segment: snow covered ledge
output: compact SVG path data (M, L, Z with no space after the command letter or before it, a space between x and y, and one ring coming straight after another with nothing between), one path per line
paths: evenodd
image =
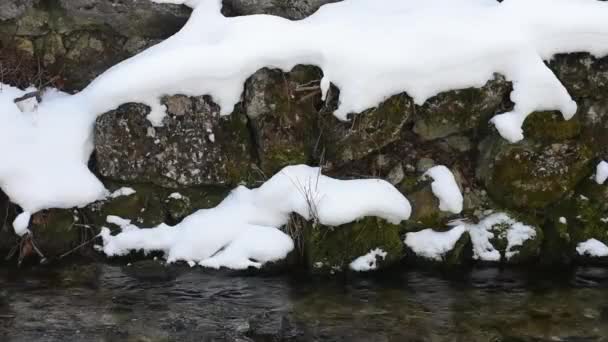
M131 250L163 251L168 262L185 261L192 265L196 263L202 266L214 268L226 267L234 269L259 268L265 263L283 259L295 247L290 237L278 229L287 223L291 214L296 213L308 220L314 220L322 225L339 226L365 217L376 216L395 224L409 218L411 211L410 203L399 191L386 181L376 179L356 180L338 180L322 175L319 168L300 165L286 167L257 189L248 189L242 186L237 188L221 203L215 208L201 210L184 219L180 224L172 227L164 224L154 228L143 229L127 224L122 225L122 232L113 237L106 227L102 232L104 254L111 256L127 255Z

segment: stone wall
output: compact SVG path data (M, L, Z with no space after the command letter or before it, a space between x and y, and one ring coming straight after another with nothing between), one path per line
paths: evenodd
M429 228L443 230L452 219L480 220L490 211L504 211L538 229L537 239L521 251L518 263L590 262L576 257L575 244L593 237L608 244L608 187L595 184L589 179L597 162L608 155L608 58L598 59L584 53L558 56L548 64L579 104L579 111L571 121L564 121L558 112L538 112L529 117L524 127L526 139L513 145L502 139L487 121L495 114L509 110L511 85L500 74L480 89L465 89L442 93L418 107L406 93L389 98L385 102L354 117L351 122L339 122L331 114L339 99L339 89L332 87L328 99L322 102L319 86L323 71L313 66L298 66L289 72L263 69L252 75L243 88L243 98L230 117L219 118L217 105L208 97L171 96L164 99L169 114L163 128L154 128L145 119L148 107L130 103L100 117L96 129L96 150L91 165L112 191L124 185L137 189L137 193L72 211L53 210L35 215L33 230L41 249L49 256L56 256L96 234L108 214L124 217L144 226L177 222L195 210L214 206L237 184L256 186L286 165L301 163L323 166L327 175L341 178L382 177L398 187L414 205L412 219L397 227L373 218L335 229L308 226L295 218L288 228L300 246L298 260L312 269L331 272L344 269L353 258L379 246L398 252L386 264L402 261L420 262L403 245L404 233ZM53 83L68 89L78 89L108 67L177 31L187 18L190 11L178 6L153 4L146 1L124 2L79 0L29 1L9 1L0 5L0 39L3 49L38 60ZM454 173L466 199L464 214L455 216L441 212L427 182L420 176L435 164L447 165ZM328 1L226 0L224 10L227 15L270 13L292 19L301 19ZM465 235L444 262L451 264L470 263L469 238ZM13 241L5 228L0 234L2 241ZM183 194L183 199L169 198L174 191ZM496 238L496 246L504 253L505 245ZM10 220L15 212L13 207L6 218Z

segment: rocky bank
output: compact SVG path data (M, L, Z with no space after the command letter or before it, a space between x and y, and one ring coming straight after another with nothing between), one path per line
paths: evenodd
M262 68L245 83L242 100L229 117L219 117L219 107L208 97L168 96L163 101L169 112L162 128L153 127L144 118L149 108L140 104L127 104L100 117L95 131L96 149L90 164L111 191L127 185L137 192L73 210L51 210L34 215L32 228L35 245L48 259L58 257L96 235L108 215L118 215L142 226L176 223L197 209L213 207L237 184L256 186L286 165L303 163L323 166L326 174L340 178L380 177L392 182L413 204L413 218L397 227L372 217L343 227L314 227L295 217L287 228L299 248L288 261L321 273L344 271L353 259L378 247L391 253L380 263L384 268L401 262L424 263L403 245L404 234L428 228L445 230L449 221L461 218L475 223L492 212L506 212L540 232L525 244L513 263L539 264L607 262L577 257L576 244L594 238L608 244L608 186L596 184L591 178L597 161L608 158L608 58L597 59L585 53L558 56L547 62L580 106L575 118L565 122L557 112L537 112L527 119L524 129L526 139L513 145L502 139L488 122L493 115L510 109L511 84L499 75L480 89L463 89L440 94L418 107L406 93L392 97L348 122L340 122L330 114L339 101L339 89L332 87L327 100L322 102L319 84L323 71L314 66L299 65L289 72ZM147 1L81 0L4 0L0 5L0 53L3 81L23 86L33 82L40 86L50 85L74 92L109 67L175 33L187 19L190 11L183 6L155 4ZM331 0L282 1L278 0L224 0L224 14L230 16L266 13L296 20L306 17ZM427 180L420 178L429 167L440 164L448 166L455 175L465 198L465 211L457 216L441 212ZM0 250L6 253L19 243L9 224L19 211L2 195L0 199ZM440 264L455 265L473 263L469 238L466 233ZM504 255L506 246L497 233L494 245ZM93 254L89 243L77 253Z

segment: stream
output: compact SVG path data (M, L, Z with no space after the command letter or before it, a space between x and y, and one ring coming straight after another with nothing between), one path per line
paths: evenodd
M422 341L608 341L608 268L591 267L553 270L527 270L488 268L469 269L450 271L398 269L371 276L337 276L330 278L316 278L308 276L222 272L178 266L166 267L156 261L146 261L127 266L106 264L72 264L55 267L39 267L23 270L4 267L0 269L0 342L85 341L117 341L140 342L181 341Z

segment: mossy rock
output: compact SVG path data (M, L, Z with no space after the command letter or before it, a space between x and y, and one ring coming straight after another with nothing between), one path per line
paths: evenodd
M440 229L446 226L448 219L454 215L448 212L441 211L439 208L439 201L432 191L431 186L431 181L419 181L418 189L408 193L406 195L412 207L412 212L410 217L406 223L407 227L415 227L422 229L431 227ZM412 231L412 228L408 229L408 231Z
M187 216L201 209L207 209L214 208L224 200L230 191L229 189L220 187L202 187L198 188L190 188L182 189L175 192L179 194L179 196L171 196L172 192L166 192L163 194L167 212L174 223L178 222Z
M412 130L424 140L432 140L446 137L453 134L466 132L486 125L489 119L498 112L510 92L510 85L502 76L497 76L480 88L470 88L442 93L430 99L422 106L416 110L415 123Z
M525 138L548 142L553 142L576 138L580 135L581 129L581 125L578 115L569 120L564 120L560 112L554 111L548 112L536 112L531 114L526 120L523 127Z
M34 242L46 258L58 256L69 251L86 240L94 236L97 233L79 225L81 222L78 210L68 209L52 209L35 213L31 218L30 229L31 233L32 231Z
M88 223L95 227L108 226L106 219L108 215L117 216L126 219L131 220L133 224L142 227L153 227L165 222L166 218L164 203L164 193L159 191L158 187L147 185L132 185L131 187L137 192L128 196L122 196L115 198L110 198L104 201L97 202L87 206L86 211Z
M379 218L369 217L356 222L337 227L317 226L310 225L305 229L304 242L305 254L308 268L314 273L324 274L347 271L351 262L377 248L381 249L388 254L383 260L379 260L377 269L381 269L399 262L405 253L400 233L400 226L391 224Z
M328 167L334 166L338 167L350 162L360 160L399 140L402 129L411 118L414 112L413 100L405 94L401 94L391 97L376 107L351 116L351 121L343 122L339 120L331 114L332 110L322 112L319 119L323 149L317 151Z
M255 135L257 152L263 172L269 177L287 165L308 163L311 159L314 146L318 139L315 127L316 116L321 103L321 91L317 88L323 73L320 69L310 66L297 66L287 74L275 69L262 69L252 75L246 83L243 108L249 119Z
M509 144L497 137L491 137L482 143L480 158L478 162L477 177L482 181L491 197L497 202L510 208L533 209L539 209L557 201L574 188L579 181L590 174L590 163L594 155L590 148L578 141L571 140L550 145L536 144L527 140L517 144Z

